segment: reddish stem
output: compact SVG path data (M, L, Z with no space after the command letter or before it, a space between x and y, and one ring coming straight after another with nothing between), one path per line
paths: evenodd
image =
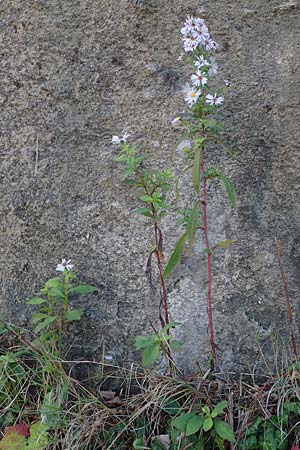
M209 325L210 343L211 347L212 359L211 367L213 371L216 366L216 347L214 335L213 317L212 298L212 276L211 265L212 253L207 253L207 278L208 282L207 295L207 302ZM207 209L207 178L203 175L205 171L205 154L204 141L202 144L202 153L201 170L203 178L203 220L204 230L205 246L210 251L208 230ZM202 123L202 137L205 138L205 127ZM202 117L204 120L204 112Z
M275 239L276 253L277 258L282 281L282 283L284 290L288 316L290 325L290 331L293 350L295 358L296 359L298 359L298 354L294 335L292 314L291 303L288 288L288 286L285 273L282 265L280 253L280 246L279 242Z
M167 301L167 291L165 281L163 275L162 261L161 254L160 243L158 222L154 221L155 243L156 247L155 252L156 258L159 271L161 288L162 300L165 318L165 323L166 325L170 323L169 316L168 306ZM166 349L167 354L170 374L172 378L173 368L173 360L168 341L167 346L167 351ZM167 335L170 335L170 329L166 330Z
M167 301L167 291L165 281L163 276L162 257L162 250L160 247L160 236L161 232L158 225L158 223L155 219L154 225L155 245L155 253L157 261L159 271L161 290L161 294L164 312L165 318L165 323L166 325L170 323L169 316L168 306ZM171 378L173 374L173 360L170 347L169 346L169 342L167 342L167 355L169 367L169 371ZM154 190L149 194L146 184L141 176L141 180L146 194L152 196L158 186L154 188ZM154 206L151 202L151 207L154 218L156 214L156 211ZM166 332L169 337L170 334L170 328Z

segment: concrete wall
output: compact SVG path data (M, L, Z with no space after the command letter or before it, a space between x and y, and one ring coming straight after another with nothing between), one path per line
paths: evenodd
M122 187L119 168L112 162L115 152L110 142L112 136L127 126L156 166L171 165L179 175L181 164L176 156L171 162L175 142L181 134L171 126L171 120L185 108L181 88L189 76L188 68L178 60L181 50L180 27L188 13L204 17L219 46L220 78L229 78L233 84L223 109L226 140L239 154L240 163L232 162L221 148L212 149L211 159L235 181L239 200L238 209L233 212L218 183L213 184L209 192L209 215L212 242L231 237L237 242L228 250L221 251L214 261L214 297L219 363L222 368L240 371L258 359L253 325L263 339L275 332L288 336L286 312L277 263L274 254L274 237L281 239L283 261L287 272L295 314L299 320L300 226L300 178L299 128L300 78L299 73L300 9L297 1L229 0L147 0L137 2L126 0L2 0L0 4L0 128L0 175L1 185L0 208L1 291L0 310L11 320L23 324L28 316L28 307L23 304L53 272L60 257L71 257L82 280L99 286L99 293L79 302L85 308L85 317L82 323L73 329L72 351L83 357L101 358L104 344L104 353L120 360L133 359L130 338L149 329L149 319L158 322L158 296L149 291L143 269L151 239L151 232L141 217L131 214L137 203L129 188ZM205 362L209 352L205 292L206 281L205 262L200 241L190 256L184 260L168 284L172 318L183 322L180 333L185 344L180 359L181 367L193 370L196 361ZM173 213L163 224L166 235L166 253L170 251L179 234ZM187 200L191 191L186 174L180 182Z

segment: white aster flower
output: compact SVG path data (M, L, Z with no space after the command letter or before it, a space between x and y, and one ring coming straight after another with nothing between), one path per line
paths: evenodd
M218 46L217 42L211 39L211 41L210 41L212 49L215 50L217 49L219 45Z
M211 57L209 63L210 63L210 67L208 72L209 76L212 76L217 74L218 70L218 64L216 62L214 57Z
M72 264L71 263L71 259L67 260L66 259L62 259L62 262L56 265L56 271L63 272L64 272L65 268L67 270L69 270L73 269L74 265Z
M223 104L224 100L224 97L222 96L217 96L216 92L214 95L209 94L207 95L206 96L206 103L209 105L219 105Z
M191 107L196 103L198 99L201 94L201 91L196 89L196 88L187 84L184 88L184 100L188 103L189 107Z
M122 142L121 137L120 139L117 135L113 135L112 138L112 143L115 144L120 144Z
M197 19L194 19L194 24L196 25L193 25L197 28L201 29L201 28L206 30L207 33L208 31L208 29L206 25L205 24L204 19L199 18L195 18Z
M201 67L208 66L211 64L206 60L205 60L204 56L200 55L202 56L197 57L194 62L195 65L199 70Z
M172 123L171 121L172 126L176 126L177 123L180 122L181 118L179 117L175 117L172 121Z
M181 28L181 33L185 36L186 36L191 33L191 32L193 29L193 27L189 25L185 24L184 27Z
M123 134L122 140L125 144L130 136L130 134L126 131L128 130L124 130L123 133Z
M189 140L183 140L177 147L176 151L181 157L185 157L187 152L191 149L192 145L192 142Z
M192 16L188 16L186 20L184 25L186 26L193 27L195 25L195 21L196 19Z
M207 83L208 80L204 73L203 73L199 70L195 73L197 74L193 74L191 77L192 84L199 87L200 86L204 87Z
M210 36L207 30L207 27L203 28L195 28L194 30L195 36L196 34L201 44L204 39L210 39Z
M208 51L214 50L216 48L216 44L215 41L212 40L209 35L203 35L201 42L201 43L206 49Z
M184 39L183 47L185 52L190 52L194 50L198 45L198 43L196 39L192 37L191 37Z
M120 137L116 135L112 136L112 143L115 144L119 145L123 142L124 143L126 143L130 135L126 130L123 131L123 135L124 136Z

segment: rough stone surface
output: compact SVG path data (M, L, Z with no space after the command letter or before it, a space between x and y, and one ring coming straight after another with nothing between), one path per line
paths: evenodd
M2 0L0 4L0 103L1 109L0 174L1 186L0 209L1 290L0 309L7 318L23 325L29 312L25 302L52 273L59 257L72 257L82 280L97 285L99 292L79 301L86 313L83 322L73 329L72 351L82 357L101 359L103 354L118 360L133 360L130 338L149 329L149 319L158 324L158 296L150 293L143 270L151 239L151 229L132 212L136 205L135 196L119 182L119 168L112 162L114 151L110 143L112 135L128 126L155 166L170 165L181 168L177 158L171 161L174 144L181 134L169 125L175 115L184 108L181 87L189 75L187 67L177 59L181 52L180 26L188 13L204 17L220 47L218 55L222 78L229 78L233 84L223 111L226 141L239 153L239 163L231 161L221 148L211 149L212 160L235 181L239 199L238 210L232 211L221 187L216 184L211 186L208 199L211 242L233 237L235 245L214 258L214 307L220 368L241 371L253 366L258 356L253 327L264 341L274 332L288 336L287 318L277 263L274 254L274 237L282 241L282 256L289 282L295 315L299 321L300 226L300 154L299 150L300 54L299 2L285 0L218 0L210 1L188 0ZM168 287L172 318L183 322L180 333L185 346L178 360L183 369L194 370L197 362L204 365L209 353L205 291L206 284L205 261L199 242L189 257L183 259L181 266L171 278ZM164 222L167 254L179 235L173 215ZM184 197L189 198L188 175L179 182L184 191Z

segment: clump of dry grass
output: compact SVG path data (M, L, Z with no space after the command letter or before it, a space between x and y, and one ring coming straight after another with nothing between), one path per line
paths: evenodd
M288 429L283 430L282 413L287 402L298 404L300 413L300 367L299 363L289 364L289 357L274 344L274 367L269 366L261 350L261 356L269 375L256 377L254 372L237 376L214 372L198 373L190 377L169 377L131 365L129 369L93 361L65 361L27 345L23 338L22 343L12 342L6 343L6 348L2 345L2 355L14 357L21 369L17 369L23 374L18 378L15 363L0 366L2 382L0 388L0 421L10 414L11 423L24 422L28 425L48 415L49 411L45 410L45 397L51 393L56 409L54 416L50 406L50 418L53 422L50 433L52 439L49 450L132 450L133 440L143 436L149 445L154 437L168 433L171 419L174 415L192 411L195 405L207 405L212 407L223 400L227 400L226 420L234 430L237 442L230 444L230 450L242 449L245 433L259 416L266 422L277 416L275 427L284 431L283 437L291 446L298 438L299 422L295 414L291 416ZM88 373L91 366L95 366L96 380L89 374L85 383L77 380L73 377L74 369L80 364L84 372ZM6 375L6 383L2 381ZM117 390L110 387L117 386Z

